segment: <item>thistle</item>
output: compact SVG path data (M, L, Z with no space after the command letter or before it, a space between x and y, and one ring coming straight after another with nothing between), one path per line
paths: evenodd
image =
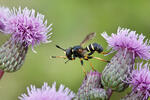
M91 71L86 75L85 79L84 79L82 84L78 91L77 95L76 100L86 100L97 99L104 100L108 100L111 95L112 91L109 89L106 91L101 84L101 74L99 72L95 71L94 72Z
M124 29L118 28L117 34L112 34L111 37L106 34L108 33L103 33L102 35L107 41L110 48L112 48L112 51L117 51L117 52L113 58L111 60L109 64L108 63L102 73L102 79L101 77L102 85L106 88L110 88L115 91L119 91L118 92L122 91L128 87L128 84L124 82L129 75L130 72L132 72L135 59L138 57L138 58L146 60L150 59L150 45L149 47L147 43L148 41L147 39L146 42L144 42L145 36L136 34L136 32L135 31L131 31L128 29Z
M5 30L5 25L4 24L7 20L9 12L9 9L5 7L0 7L0 32L6 31ZM3 70L0 70L0 80L2 76L3 76L4 72Z
M5 24L9 16L9 8L4 7L0 7L0 31L5 31Z
M0 22L0 30L3 31L4 31L5 27L4 23L1 21Z
M35 52L34 47L35 45L39 45L42 41L42 43L46 43L51 42L47 40L50 38L50 34L48 34L51 30L51 26L50 24L47 28L47 21L44 22L44 15L38 13L36 14L34 9L30 10L27 8L22 9L20 8L18 9L14 8L11 10L9 10L9 18L4 22L5 28L3 31L4 34L11 34L11 35L10 39L3 44L0 48L0 69L7 72L13 72L19 70L22 65L23 65L28 49L28 48L31 44L33 52Z
M18 96L19 100L72 100L75 96L75 94L69 89L64 87L64 85L60 85L59 89L58 90L57 92L56 87L56 83L53 83L52 87L48 86L47 82L46 84L45 82L43 86L41 87L43 88L36 88L35 86L31 85L29 89L29 87L27 87L27 94L22 94L19 98Z
M144 66L143 63L139 63L141 64L137 64L137 69L135 69L131 72L133 73L130 73L130 77L127 78L127 82L129 83L132 88L132 92L122 99L123 100L148 100L148 98L150 95L150 72L149 68L150 66L147 62Z

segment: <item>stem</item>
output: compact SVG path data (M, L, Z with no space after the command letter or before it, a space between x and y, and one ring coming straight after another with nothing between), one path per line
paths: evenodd
M0 70L0 79L3 77L4 73L4 71L2 70Z
M107 89L108 99L109 100L110 100L110 96L111 97L113 91L111 89Z

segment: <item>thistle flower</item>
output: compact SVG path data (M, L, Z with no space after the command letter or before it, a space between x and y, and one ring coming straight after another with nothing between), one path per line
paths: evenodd
M5 26L3 22L1 20L0 23L0 31L4 31L5 30Z
M9 8L3 7L1 5L0 10L0 20L7 20L9 13Z
M112 33L111 37L107 35L108 34L104 32L102 35L107 41L110 48L111 48L115 51L118 51L123 50L124 52L128 51L126 52L131 52L133 57L134 60L135 58L136 57L140 57L141 59L148 60L150 59L150 46L147 45L148 40L145 41L147 42L144 42L145 36L136 34L136 31L130 31L130 29L126 29L122 28L121 30L120 26L117 31L117 34L114 34Z
M143 63L139 63L141 64L137 64L137 69L135 69L131 72L133 73L130 73L130 77L127 78L127 82L129 83L132 88L133 86L132 92L123 99L124 100L130 99L131 100L130 98L133 98L133 100L148 100L148 98L150 95L150 71L149 69L150 65L147 63L143 65Z
M43 88L36 88L35 86L31 85L30 89L29 87L27 87L27 91L28 93L26 94L22 94L19 98L18 96L19 100L72 100L75 95L70 89L66 88L62 85L61 84L59 88L57 92L56 90L56 83L54 82L52 86L53 87L48 86L48 85L47 83L43 83L45 84L41 87Z
M51 32L49 35L48 33L52 30L51 25L53 24L50 24L47 28L47 19L44 23L44 15L43 15L39 13L36 14L34 9L30 10L27 7L22 10L20 7L19 9L13 8L13 10L10 10L10 17L6 24L6 30L8 30L8 33L11 34L12 34L12 39L16 40L18 42L27 44L25 45L27 46L32 45L32 50L34 46L41 43L42 41L42 43L46 43L51 42L47 40L50 38Z
M32 50L35 52L33 48L36 45L42 43L40 42L45 43L49 42L48 39L50 38L50 34L47 33L50 32L51 28L50 29L51 25L50 24L47 28L47 21L44 22L44 15L43 15L39 13L36 14L34 9L30 10L27 8L22 9L20 8L18 9L14 8L11 10L9 10L9 17L5 23L5 31L7 34L11 34L11 35L10 39L3 44L0 48L0 69L1 69L7 72L13 72L19 70L22 65L23 65L28 49L29 46L32 45Z
M91 71L86 75L85 79L84 79L82 84L78 91L77 95L76 100L86 100L97 99L108 100L108 99L111 95L112 90L111 92L111 90L107 90L106 92L105 88L104 90L101 84L101 74L99 72L95 71L93 71L95 72Z
M5 24L9 16L9 8L4 7L0 7L0 31L5 31Z
M108 63L102 73L102 84L103 84L105 88L110 88L115 91L119 91L118 92L122 91L128 87L128 84L123 82L122 80L125 80L126 77L129 76L129 72L132 72L133 67L135 59L136 58L138 57L142 59L146 60L150 59L150 47L147 42L149 41L147 39L146 42L144 42L145 36L136 34L136 32L135 31L131 31L128 29L124 29L118 28L117 34L113 34L110 36L107 35L107 33L103 33L102 35L107 41L110 48L112 48L112 51L117 51L117 52L113 58L111 60L109 64Z

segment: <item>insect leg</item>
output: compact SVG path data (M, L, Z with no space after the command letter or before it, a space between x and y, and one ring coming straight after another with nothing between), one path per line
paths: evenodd
M108 54L108 52L102 52L99 54Z
M83 60L84 59L80 58L81 65L83 66Z
M69 60L70 62L70 59L68 59L65 63L66 64ZM75 58L72 58L71 60L75 60Z
M86 77L86 72L83 66L83 59L80 58L81 66L83 71Z
M92 56L92 58L97 59L104 62L110 63L110 61L102 59L102 58Z
M90 56L84 56L84 59L88 61L90 63L90 67L91 66L93 71L95 71L95 69L92 64L88 59L92 59L92 57Z
M68 59L66 62L65 60L65 64L69 61Z
M95 51L90 51L92 52L88 53L89 56L93 54Z
M62 58L66 59L68 57L64 56L51 56L51 58Z
M90 66L91 66L93 71L96 71L94 67L90 61L88 59L89 64L90 62Z

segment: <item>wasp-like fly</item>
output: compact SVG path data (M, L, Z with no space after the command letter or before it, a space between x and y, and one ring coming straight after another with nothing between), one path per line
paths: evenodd
M97 43L93 43L89 45L84 48L83 47L84 44L88 41L92 39L96 36L96 33L92 32L94 33L91 33L85 37L85 39L80 43L81 44L73 47L67 48L69 49L64 49L61 47L57 45L55 46L58 48L62 50L63 50L66 55L67 56L52 56L52 58L60 58L69 59L64 63L66 63L70 60L76 60L74 59L79 58L82 66L82 68L84 72L85 73L86 73L84 68L83 67L83 60L85 60L89 61L89 59L93 59L91 58L97 59L101 61L108 62L108 63L110 62L101 58L92 56L93 53L96 52L103 54L108 54L104 52L103 53L103 49L101 45ZM91 63L90 62L90 66L91 66L93 70L95 70Z

